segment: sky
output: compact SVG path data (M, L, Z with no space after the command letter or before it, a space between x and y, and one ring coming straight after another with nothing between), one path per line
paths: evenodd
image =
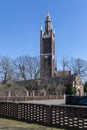
M44 28L44 22L48 12L50 13L51 18L53 26L55 30L55 54L57 58L57 64L61 64L60 63L64 56L65 57L69 57L80 58L84 60L87 60L87 54L86 56L87 50L87 0L0 0L0 56L5 56L13 58L16 58L23 55L35 56L39 56L40 54L40 27L43 26Z

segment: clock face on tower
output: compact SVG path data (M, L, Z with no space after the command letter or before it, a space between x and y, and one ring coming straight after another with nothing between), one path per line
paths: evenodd
M48 57L48 55L45 55L44 58L47 59Z

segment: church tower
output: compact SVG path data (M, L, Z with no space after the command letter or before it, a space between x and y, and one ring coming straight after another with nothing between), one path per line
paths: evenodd
M55 36L51 23L51 19L49 13L46 17L45 22L45 24L44 31L41 27L40 34L40 77L41 79L53 77L54 76L55 68Z

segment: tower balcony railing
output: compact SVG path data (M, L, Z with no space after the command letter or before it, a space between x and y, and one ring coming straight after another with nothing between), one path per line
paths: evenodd
M44 56L42 55L46 56L44 55L50 56L48 55L53 55L53 53L41 53L40 55Z

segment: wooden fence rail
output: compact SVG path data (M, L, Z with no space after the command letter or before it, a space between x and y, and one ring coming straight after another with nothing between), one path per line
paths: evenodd
M79 129L87 130L87 107L85 106L86 107L80 106L76 106L60 105L53 105L37 104L33 104L21 102L0 102L0 117L8 118L12 119L19 120L27 122L31 122L39 124L43 124L44 125L57 127L68 128L76 128L76 130Z
M0 101L23 101L36 100L48 100L51 99L49 100L56 99L64 99L64 96L62 94L61 96L55 95L49 95L45 96L0 96Z

